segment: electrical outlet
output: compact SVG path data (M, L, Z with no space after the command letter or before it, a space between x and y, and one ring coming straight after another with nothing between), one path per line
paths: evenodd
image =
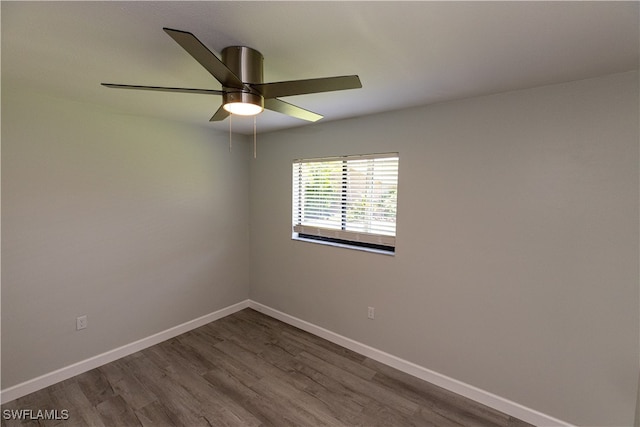
M84 316L77 317L76 322L76 330L81 330L87 328L88 324L88 322L87 315L82 315Z
M368 319L374 319L375 317L375 308L373 307L368 307L368 313L367 315Z

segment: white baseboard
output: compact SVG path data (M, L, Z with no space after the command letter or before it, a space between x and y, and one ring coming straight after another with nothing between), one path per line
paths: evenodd
M473 386L454 379L351 339L254 301L249 300L249 307L264 314L279 320L356 352L384 364L458 394L514 417L537 426L549 426L574 427L568 423Z
M349 349L377 361L453 392L537 426L550 426L573 427L572 425L509 400L428 369L338 334L313 324L254 301L249 299L192 320L131 343L16 385L0 391L0 403L6 403L54 384L139 351L246 308L250 308Z
M0 403L3 404L67 379L149 347L234 313L250 306L250 299L238 303L205 315L147 337L106 352L21 383L0 391Z

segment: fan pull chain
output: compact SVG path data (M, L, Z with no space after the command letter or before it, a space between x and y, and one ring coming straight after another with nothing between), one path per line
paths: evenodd
M232 114L230 114L229 117L229 152L231 152L232 146L232 122L231 124L232 118Z
M254 160L257 156L257 150L256 131L256 117L254 114L254 127L253 125L254 137Z

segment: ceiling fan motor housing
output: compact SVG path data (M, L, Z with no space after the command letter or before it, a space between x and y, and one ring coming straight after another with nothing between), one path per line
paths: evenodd
M258 51L248 47L242 46L231 46L223 49L221 53L222 61L245 85L243 88L229 87L223 87L224 92L223 97L223 104L235 102L251 103L260 106L264 108L264 99L262 95L245 84L259 84L263 83L263 55Z

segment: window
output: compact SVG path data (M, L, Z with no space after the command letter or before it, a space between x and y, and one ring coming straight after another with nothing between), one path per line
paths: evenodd
M399 157L396 153L295 160L293 164L293 207L292 212L294 237L317 240L394 252L395 248L398 166Z

